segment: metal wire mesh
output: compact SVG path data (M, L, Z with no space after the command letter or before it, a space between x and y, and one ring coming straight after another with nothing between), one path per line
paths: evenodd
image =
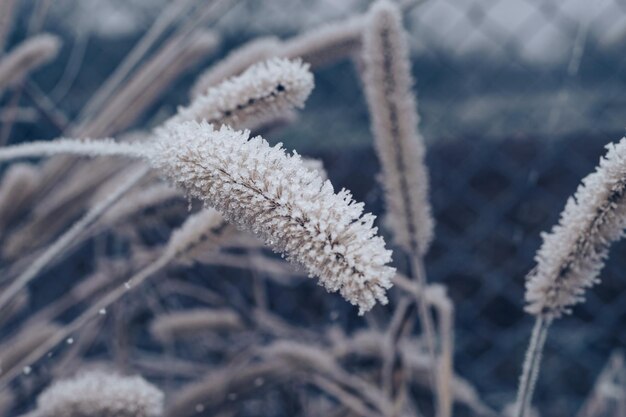
M523 313L524 275L533 267L533 256L540 244L540 233L555 224L568 196L574 192L581 178L594 169L606 143L620 139L626 118L626 62L622 52L626 44L626 3L621 0L589 1L499 0L426 0L406 14L406 23L412 37L413 63L423 133L428 143L428 164L431 175L432 202L437 223L435 243L426 260L429 280L447 284L456 309L456 371L474 383L490 404L500 407L512 401L532 319ZM586 303L576 308L573 315L556 323L549 338L536 399L544 416L574 415L611 351L626 345L626 294L623 273L626 263L626 244L615 245L599 286L588 294ZM354 64L344 62L316 73L316 89L298 123L278 134L287 147L323 158L334 185L351 189L373 212L382 212L382 194L374 179L378 168L372 145L367 112ZM288 35L335 18L365 10L368 1L339 2L327 1L264 2L242 1L219 23L225 37L224 52L251 37L266 34ZM189 77L170 92L159 107L172 108L194 76ZM90 53L107 56L109 49L96 42ZM25 136L39 136L40 131L21 130ZM44 77L39 80L44 87L49 83Z
M413 64L423 133L429 143L428 163L431 174L432 198L437 225L435 244L426 260L430 281L446 283L456 306L456 367L460 374L474 382L490 403L501 406L512 401L532 321L523 311L524 277L533 266L533 257L541 242L540 233L550 229L582 178L593 170L607 143L620 139L626 112L624 97L625 62L618 50L626 43L626 4L614 0L587 5L577 1L547 2L531 0L428 0L406 15L414 52ZM575 309L574 315L556 323L550 336L537 392L537 403L543 415L574 415L612 349L624 347L626 322L622 276L625 244L615 245L602 276L602 284L589 293L585 304ZM339 133L318 125L317 134L332 136L334 145L354 144L341 152L368 148L369 135L363 128L367 122L366 110L360 106L359 86L346 82L348 67L339 67L316 78L326 91L342 91L332 104L321 99L320 109L332 107L336 113L328 114ZM328 164L339 185L355 189L372 208L382 205L380 189L367 189L360 183L361 169L333 171L332 162ZM350 158L329 150L337 165L352 166ZM369 151L365 150L354 159L376 163ZM299 128L287 135L297 137ZM309 120L304 113L302 127Z

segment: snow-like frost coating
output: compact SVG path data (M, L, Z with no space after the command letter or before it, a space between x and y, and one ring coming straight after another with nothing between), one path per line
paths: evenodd
M156 144L151 157L152 164L191 195L204 201L206 205L215 208L230 222L261 237L271 248L304 267L311 276L316 276L328 291L337 291L363 313L373 307L376 302L387 303L385 292L390 286L395 270L387 265L391 260L391 252L385 249L385 244L373 225L375 218L371 213L363 214L363 204L354 201L349 191L345 190L335 193L330 181L323 181L318 172L307 168L297 154L287 155L280 145L272 147L260 136L249 139L249 133L235 131L225 126L216 131L209 123L184 122L179 124L170 123L158 130Z
M626 137L618 143L607 145L608 152L595 171L583 179L575 194L569 198L558 223L551 232L542 234L543 243L535 258L537 264L527 277L526 290L527 312L553 319L570 312L572 306L583 301L585 289L599 282L598 277L608 253L611 244L623 236L626 225L626 204L624 204L624 194L626 190Z
M158 417L162 415L164 396L160 390L139 376L124 376L99 370L92 370L80 374L74 378L55 382L39 396L37 401L38 407L36 414L47 417Z

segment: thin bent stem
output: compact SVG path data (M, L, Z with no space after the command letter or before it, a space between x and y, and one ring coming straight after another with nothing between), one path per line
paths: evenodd
M50 338L24 358L18 365L14 366L12 370L5 374L0 375L0 390L4 389L9 383L21 373L23 368L28 365L33 364L46 355L52 349L79 329L91 320L100 316L106 311L105 309L129 292L130 288L138 286L147 279L168 265L177 254L173 252L171 253L165 253L159 258L142 269L126 282L126 284L119 286L109 292L101 299L57 332Z
M396 394L394 391L394 369L398 354L397 345L407 322L407 314L409 309L412 308L412 304L409 300L409 297L406 296L401 298L395 308L394 313L389 323L385 337L385 349L382 360L381 375L383 391L387 396L392 397Z
M515 409L514 417L525 417L526 412L530 407L534 390L539 373L542 354L551 320L538 316L536 320L527 351L519 386Z
M52 141L36 141L5 147L0 149L0 162L9 161L22 158L30 158L62 154L71 154L89 156L127 156L137 158L145 157L145 153L139 145L124 143L116 143L111 138L102 140L93 141L70 139L60 139Z
M141 60L166 30L174 20L186 11L193 3L189 1L184 2L176 2L171 4L160 14L155 22L148 31L133 48L123 61L93 96L81 112L78 119L82 121L97 111L115 91L130 72Z
M140 181L149 171L149 167L143 167L137 171L124 183L117 189L100 202L93 207L79 220L75 223L51 245L20 275L0 294L0 312L8 305L19 292L31 281L52 261L65 249L86 229L101 217L103 213L120 199L123 195Z
M440 303L437 306L439 321L439 331L441 343L441 350L439 359L437 365L437 390L436 417L452 417L453 396L452 391L452 384L454 377L453 365L454 339L453 331L454 327L454 309L450 301L444 303Z
M430 369L430 381L434 393L437 389L435 370L437 362L436 355L436 342L433 319L429 309L425 294L426 285L426 273L424 267L422 258L412 253L410 257L413 277L421 289L420 296L416 298L418 310L418 316L426 339L427 347L432 366Z

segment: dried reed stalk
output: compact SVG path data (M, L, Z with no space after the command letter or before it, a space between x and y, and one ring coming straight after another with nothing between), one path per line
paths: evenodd
M24 163L15 164L8 168L4 175L0 184L0 230L4 230L9 226L18 220L15 218L20 215L22 209L30 203L30 197L31 193L36 187L39 181L39 172L34 166Z
M21 43L5 56L0 57L0 94L9 86L25 78L30 72L54 59L60 50L61 44L60 40L55 36L47 34L32 37Z
M9 36L14 22L14 18L15 6L17 2L16 0L4 0L0 2L0 56L2 56Z
M30 328L28 332L23 337L13 338L5 342L0 348L0 374L6 374L16 370L21 373L23 366L19 366L24 358L38 346L39 346L59 331L59 326L49 323L39 323Z
M382 392L365 380L357 376L347 373L328 352L317 346L290 341L277 341L262 350L262 355L270 360L279 360L285 365L297 372L303 372L307 377L312 374L328 379L360 398L366 403L373 414L388 416L392 415L393 406L387 399Z
M517 396L515 417L523 417L530 406L540 367L542 352L550 325L553 320L571 312L572 306L584 301L584 290L599 282L598 276L608 255L611 244L622 237L626 226L626 170L624 162L626 158L626 137L618 143L606 145L607 153L600 161L596 171L584 178L573 197L568 200L558 223L551 232L542 234L543 243L535 258L537 265L527 276L526 287L527 312L536 316L536 321L527 352Z
M96 117L92 118L87 125L76 128L79 136L99 136L105 133L109 134L122 131L130 126L180 75L214 52L219 44L218 36L211 32L202 31L193 34L189 39L172 38L166 43L144 64L133 75L129 80L119 87L119 91L109 100Z
M98 90L94 93L77 118L79 122L83 123L101 110L102 106L105 105L118 89L121 83L126 79L133 69L137 66L172 23L192 8L194 2L191 0L169 3L159 15L156 20L133 48L126 56L120 65L117 66L114 71Z
M279 361L252 362L245 360L239 365L233 365L213 370L204 378L181 388L167 405L164 417L190 417L198 414L198 410L212 410L229 401L229 394L234 393L240 398L244 398L250 393L260 390L269 385L280 382L290 373Z
M390 259L390 252L385 249L383 240L376 235L376 228L372 227L375 217L370 214L362 214L363 206L354 202L346 189L336 195L329 181L322 182L319 174L304 168L298 155L287 156L279 146L272 148L260 136L249 140L247 133L236 132L226 128L216 131L206 123L187 122L182 124L172 123L157 131L158 138L152 148L145 149L138 145L120 144L108 141L77 141L65 140L12 146L0 150L0 160L59 152L92 155L100 152L106 155L125 154L129 156L148 158L154 167L186 190L191 195L221 210L227 219L263 238L268 245L307 269L312 276L317 276L328 291L339 291L346 300L358 306L361 314L373 307L376 302L386 303L385 290L391 285L390 278L395 271L386 265Z
M409 254L413 278L424 288L427 282L422 259L432 240L434 223L428 198L428 172L424 163L425 151L423 140L417 128L418 122L417 106L412 91L413 80L411 74L407 34L403 27L400 10L392 2L381 0L374 3L369 11L363 33L363 84L370 114L376 148L382 167L382 181L387 209L386 221L393 232L395 242ZM435 363L436 344L432 318L425 299L418 299L418 313L421 325L426 337L431 357ZM437 378L433 374L433 387Z
M223 309L195 309L158 315L152 322L150 326L150 332L156 339L164 343L171 343L182 338L198 336L208 332L223 331L234 331L244 329L244 324L238 314L231 310Z
M626 415L626 367L624 361L624 355L622 351L614 351L611 354L605 366L598 376L590 394L575 417L617 417Z
M4 290L0 296L0 311L4 310L13 298L24 288L62 251L84 230L97 219L125 193L136 184L136 179L144 176L149 169L145 167L142 167L130 176L126 182L116 190L117 192L109 194L105 199L95 206L79 221L75 223L58 239L34 262Z
M48 244L64 232L87 210L91 204L89 200L93 193L103 182L105 178L110 178L121 172L130 173L127 158L103 158L94 160L75 171L63 180L64 184L63 188L56 193L52 193L38 200L36 205L24 206L22 222L15 225L7 236L2 251L5 259L18 260L23 259L23 253L33 253ZM45 170L38 170L37 181L32 187L37 190L47 181L45 177ZM35 193L29 193L24 197L31 199L35 197Z
M101 311L105 310L112 304L122 297L132 288L138 286L165 267L173 260L203 241L212 233L214 228L222 224L222 218L213 210L204 210L194 215L189 217L181 227L173 232L167 245L161 256L144 267L125 282L125 284L110 291L96 302L91 304L87 309L65 326L56 332L21 361L21 366L34 363L42 357L46 355L49 350L81 328L92 319L101 316ZM0 389L8 383L19 373L13 371L0 375Z

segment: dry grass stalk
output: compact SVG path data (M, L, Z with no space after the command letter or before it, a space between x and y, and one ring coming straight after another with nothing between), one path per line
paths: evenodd
M22 292L15 297L7 306L7 307L3 313L0 317L0 327L7 325L7 323L11 322L18 313L22 312L25 308L29 306L30 298L28 293Z
M93 140L87 139L83 140L69 139L62 138L54 141L36 141L5 147L0 150L0 161L4 162L16 159L35 157L42 157L56 155L65 155L69 154L83 156L124 156L137 157L141 158L145 153L141 148L135 145L119 143L110 138L97 140Z
M131 175L125 184L118 188L117 193L111 193L103 200L92 208L80 221L76 223L61 236L36 260L0 294L0 311L2 311L13 298L24 288L57 256L91 224L95 221L125 193L128 189L136 184L136 179L144 176L147 172L147 168L142 167Z
M36 187L39 181L39 172L33 165L23 163L13 165L5 172L0 185L0 230L3 230L17 220L16 218L30 202L30 196L32 192Z
M361 35L364 17L357 17L325 25L283 41L273 37L256 38L244 44L219 61L199 76L190 93L193 99L205 93L212 87L226 79L240 74L248 67L273 57L300 58L314 69L330 65L358 50L361 44Z
M132 76L107 103L94 119L89 121L88 125L76 128L77 136L98 136L121 131L129 127L170 85L186 71L214 52L219 44L218 36L211 32L197 32L189 39L172 38L144 64Z
M4 56L0 57L0 94L9 86L24 79L30 72L54 59L60 50L61 44L60 40L55 36L47 34L33 36L17 46L10 52Z
M9 36L14 22L14 18L15 6L18 0L4 0L0 2L0 56L2 56Z
M589 396L578 413L576 417L617 417L626 415L626 369L623 352L619 351L614 351L611 355L604 368L600 373Z
M21 334L6 341L0 347L0 376L16 370L21 373L23 367L19 365L23 359L38 346L51 337L59 330L59 326L49 323L39 323L31 327L27 333Z
M190 257L195 261L208 265L220 266L232 268L248 269L252 264L257 271L267 274L272 281L282 285L291 285L294 281L293 276L305 276L304 271L298 270L295 266L288 264L283 261L270 258L264 255L240 255L225 253L210 253L199 251ZM240 248L257 249L263 246L263 243L255 239L250 239L249 234L242 234L240 235L235 235L226 242L228 246Z
M161 256L144 267L130 278L121 286L115 288L107 293L96 302L91 304L85 311L51 336L43 343L31 352L21 362L21 366L34 363L49 352L48 351L62 341L65 340L91 320L100 316L112 304L121 298L132 288L138 286L164 268L171 262L203 241L213 232L213 228L222 224L221 216L210 210L204 210L186 219L185 223L177 230L173 232L167 245ZM0 388L7 385L18 373L14 371L0 375Z
M4 390L0 392L0 415L8 415L13 407L16 401L15 396L11 390Z
M364 21L363 15L357 17L349 18L342 21L330 23L299 35L284 41L279 50L278 55L293 58L299 57L305 62L310 64L313 69L330 65L348 56L358 50L361 46L361 38Z
M179 339L198 336L212 332L221 331L235 331L240 330L245 326L238 314L231 310L207 309L194 309L180 312L168 313L157 316L150 325L150 332L156 339L164 343L172 343Z
M191 8L194 2L187 0L168 4L159 15L157 19L134 47L126 56L121 64L117 66L115 70L98 90L94 93L77 118L82 124L100 111L102 108L115 93L118 89L120 85L137 66L175 20L179 18Z
M167 184L157 183L145 187L119 201L114 205L103 215L102 222L108 226L114 225L123 222L147 209L161 206L172 200L184 198L181 191Z
M13 108L5 109L0 109L0 123L11 123L13 120L17 123L35 123L40 120L40 116L37 110L33 107L17 107Z
M231 401L228 394L234 394L239 399L244 398L251 393L262 389L271 384L279 383L288 375L289 371L277 361L251 362L242 360L241 365L228 366L213 370L204 378L181 388L167 405L165 417L190 417L196 415L199 410L212 410Z
M330 378L317 374L313 374L305 378L311 383L329 395L337 399L337 401L345 407L344 413L351 411L356 415L366 417L376 417L381 416L379 412L371 409L365 401L357 395L355 395Z
M418 120L417 107L412 91L413 82L411 74L407 34L403 27L400 10L392 2L381 0L373 4L368 14L363 33L363 59L364 67L362 77L374 134L376 148L382 167L382 184L384 189L387 212L385 220L393 232L395 242L409 253L413 278L424 288L427 283L422 258L427 251L432 240L434 224L428 197L428 173L424 162L425 152L423 140L417 128ZM421 325L427 339L431 357L435 361L436 344L431 315L424 300L418 298L418 313ZM433 385L436 378L433 374Z
M598 276L608 255L611 244L623 236L626 225L626 170L623 162L626 158L626 137L618 143L607 145L607 153L600 161L596 171L584 178L573 197L568 200L558 224L548 233L543 233L543 243L535 258L537 265L527 276L526 287L526 311L536 316L536 321L527 352L518 390L516 417L523 417L530 405L540 366L542 352L550 325L553 320L571 312L572 306L584 301L585 290L599 282Z
M12 260L21 259L24 253L32 253L50 243L67 229L89 208L90 198L95 190L103 183L104 179L116 174L128 167L128 161L124 158L105 158L95 160L75 171L65 179L63 189L39 199L36 205L31 205L24 215L23 221L10 231L2 248L3 256ZM47 182L45 170L39 170L38 176L39 180L32 188L38 191ZM34 198L37 194L28 192L28 198Z
M387 399L377 388L358 376L349 374L342 368L328 352L317 346L284 340L276 342L262 350L262 355L270 360L275 359L279 360L295 372L303 372L308 379L310 374L318 375L341 386L349 392L360 397L371 408L380 415L388 416L392 414L393 405Z
M436 409L438 417L448 417L452 416L452 412L453 396L452 387L454 376L453 362L454 354L454 307L451 301L446 294L446 288L441 285L432 285L426 288L426 297L429 303L434 306L438 314L440 341L440 351L436 367L437 383L436 395L437 405Z

